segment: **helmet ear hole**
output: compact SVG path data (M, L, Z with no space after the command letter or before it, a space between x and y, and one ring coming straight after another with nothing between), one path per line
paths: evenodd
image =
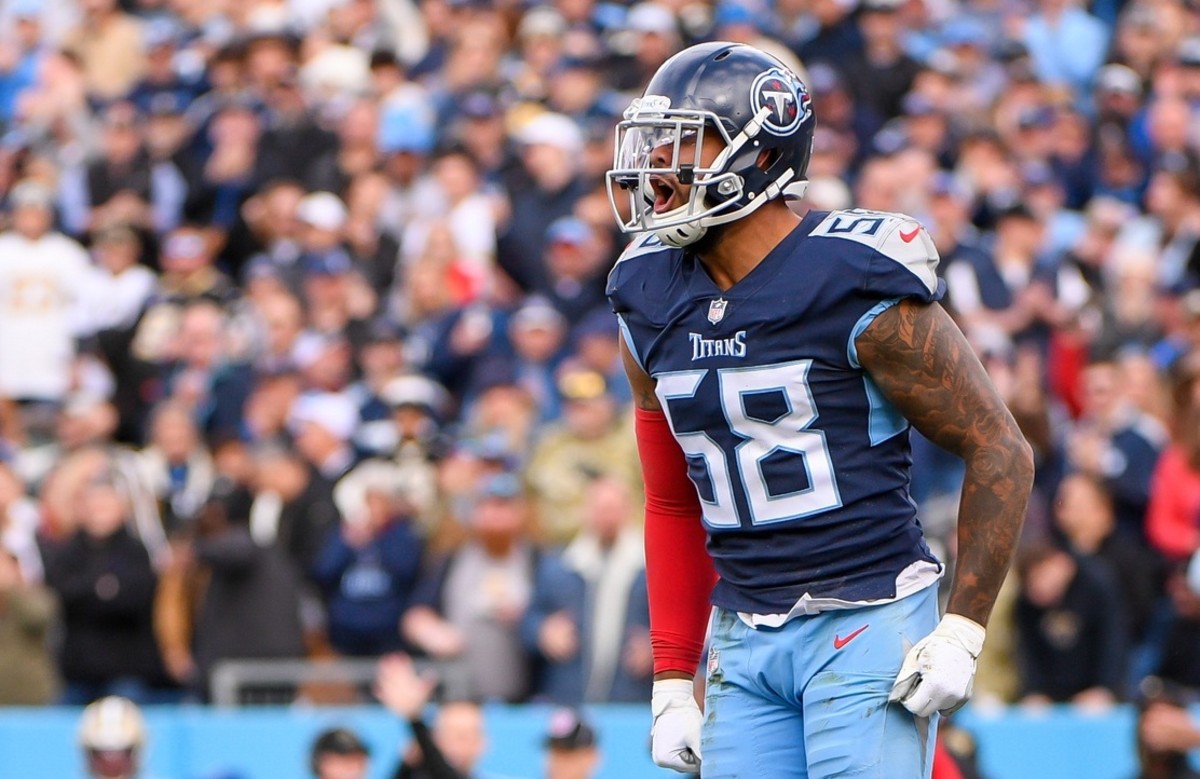
M760 170L765 172L770 170L773 165L778 161L781 155L780 150L776 148L764 149L759 153L755 164Z

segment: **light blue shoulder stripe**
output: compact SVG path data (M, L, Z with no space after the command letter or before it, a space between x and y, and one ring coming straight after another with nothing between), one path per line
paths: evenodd
M646 368L634 342L632 334L623 316L617 313L617 319L621 335L630 353L640 368L646 372Z
M900 302L899 298L882 300L864 314L852 328L847 345L847 355L850 365L855 368L860 368L855 341L879 315Z
M863 378L865 390L869 405L868 433L871 445L875 446L907 430L909 425L906 419L885 396L869 375L864 374ZM850 364L855 368L860 368L855 341L880 314L897 304L900 299L887 299L879 302L862 316L852 329L847 346L847 354Z

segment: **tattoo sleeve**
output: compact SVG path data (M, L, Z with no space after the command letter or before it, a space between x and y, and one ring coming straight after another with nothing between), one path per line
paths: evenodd
M966 470L958 516L958 555L947 609L985 626L1017 545L1033 477L1032 451L966 339L939 304L927 305L905 300L882 313L856 340L859 362L889 400L903 413L915 428L932 441L964 459Z

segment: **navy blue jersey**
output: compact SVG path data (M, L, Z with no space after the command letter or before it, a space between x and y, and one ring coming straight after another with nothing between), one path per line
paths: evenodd
M911 459L907 424L858 364L854 340L878 315L904 297L930 302L940 299L945 287L936 277L937 251L920 224L902 215L852 210L812 213L732 289L721 292L693 253L664 246L649 234L631 244L611 273L608 292L631 354L657 383L657 394L686 460L700 499L712 556L721 579L712 596L716 605L751 614L781 615L803 598L853 604L897 597L897 578L914 567L937 571L938 563L925 544L908 490Z

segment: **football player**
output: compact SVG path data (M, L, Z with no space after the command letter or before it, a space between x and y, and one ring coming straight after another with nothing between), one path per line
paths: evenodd
M780 62L750 46L717 42L692 46L664 63L618 125L614 168L608 174L610 198L623 231L640 234L612 271L608 291L623 334L625 364L636 399L636 428L646 484L646 549L655 668L652 751L658 765L707 776L928 778L939 712L953 712L968 699L987 620L1019 535L1033 473L1031 451L966 341L942 307L935 245L920 224L904 215L854 210L793 215L785 200L802 192L815 123L811 98L801 81ZM944 565L928 550L909 492L909 425L965 460L966 470L958 523L958 556L946 614L939 617L936 593ZM693 679L711 619L703 715L693 695Z

